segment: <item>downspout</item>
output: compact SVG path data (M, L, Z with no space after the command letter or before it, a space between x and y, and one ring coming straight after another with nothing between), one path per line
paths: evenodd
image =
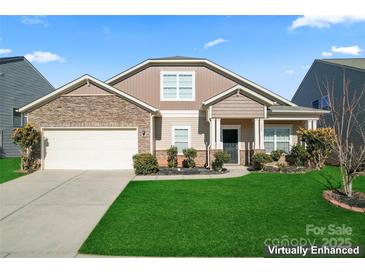
M208 161L207 166L207 168L211 169L210 168L210 153L212 137L211 126L211 106L209 106L209 107L206 112L207 112L207 120L209 124L209 134L210 132L209 138L209 142L207 150L208 155L207 156Z

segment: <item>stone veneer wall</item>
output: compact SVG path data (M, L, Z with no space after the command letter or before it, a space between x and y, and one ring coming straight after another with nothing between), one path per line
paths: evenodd
M197 167L204 167L207 162L207 151L203 150L197 150L197 157L195 158L195 162ZM156 150L155 152L158 162L161 167L167 167L167 158L168 158L166 150ZM182 155L178 155L178 166L181 167L182 167L182 161L186 158Z
M136 105L115 95L108 95L102 96L62 96L32 111L28 115L28 122L39 128L42 127L138 127L138 149L139 153L144 152L150 152L150 113ZM142 131L146 133L142 137Z

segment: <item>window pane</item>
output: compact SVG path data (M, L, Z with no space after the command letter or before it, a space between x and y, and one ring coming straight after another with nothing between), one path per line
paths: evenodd
M277 141L289 141L290 139L290 129L286 128L278 128L277 130L276 128L276 133Z
M319 100L316 100L312 102L312 107L318 109L319 109Z
M190 74L180 74L179 77L179 86L182 87L192 87L192 75Z
M323 96L321 99L321 108L325 110L328 110L329 108L329 101L328 96Z
M175 142L186 142L187 144L188 140L188 129L175 129Z
M179 98L184 99L191 99L192 97L192 88L184 88L186 87L182 88L180 86L179 93Z
M164 74L163 77L163 86L166 87L176 87L177 85L177 75L175 74Z
M287 153L289 153L290 147L290 146L289 142L277 142L277 150L282 150L286 152Z
M177 97L177 88L170 88L164 87L163 92L163 98L168 99L176 99Z
M274 139L275 129L267 128L265 128L264 131L264 140L267 141L273 141Z
M184 149L188 148L188 143L186 142L175 142L175 146L177 147L179 155L180 154L184 153L183 152L183 148Z
M270 152L274 150L274 142L264 142L265 150L267 153L272 153Z
M16 127L20 127L21 125L21 113L16 110L18 109L14 108L13 109L13 126Z

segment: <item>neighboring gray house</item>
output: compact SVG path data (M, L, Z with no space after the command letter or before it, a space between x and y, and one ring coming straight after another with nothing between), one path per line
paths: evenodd
M337 101L343 94L343 79L345 78L349 83L349 88L350 96L357 92L357 94L364 89L365 81L365 58L347 58L345 59L327 59L315 60L300 85L292 99L293 102L299 105L321 109L329 109L329 103L324 86L328 83L329 87L334 88L335 106ZM365 96L362 96L361 104L363 110L365 107ZM356 144L360 139L353 135ZM365 121L365 113L364 113L361 120ZM321 121L319 121L319 126L321 125Z
M0 58L0 157L11 157L19 155L19 150L17 146L13 144L11 137L11 133L14 128L23 126L25 118L17 110L21 107L30 102L49 93L55 89L53 87L48 81L25 57L7 57L5 58Z

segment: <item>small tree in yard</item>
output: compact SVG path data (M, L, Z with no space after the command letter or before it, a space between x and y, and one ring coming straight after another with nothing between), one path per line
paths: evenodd
M178 148L176 146L172 146L167 150L168 160L167 158L168 163L168 167L171 168L176 168L178 164L177 156L178 152Z
M197 150L193 148L185 148L187 149L183 149L183 153L186 158L186 159L183 160L183 167L190 168L194 168L196 166L195 161L196 156L197 158Z
M30 172L40 167L36 160L35 154L37 146L40 144L41 136L40 132L36 128L29 124L28 124L21 128L17 128L13 130L12 136L13 142L19 146L21 151L21 169L25 171Z
M343 71L342 88L339 98L335 96L335 89L333 83L330 85L328 80L323 82L321 86L317 79L317 81L323 95L327 95L331 112L329 116L324 121L324 123L332 127L335 132L335 140L334 151L338 159L341 170L343 180L342 181L345 193L350 197L352 196L352 184L355 177L364 174L365 168L365 103L365 81L361 89L350 91L349 82L346 78L345 73ZM356 142L353 141L356 137Z
M301 136L301 140L306 143L306 149L308 153L311 166L319 169L323 167L326 160L332 151L334 147L335 143L335 134L332 128L325 128L311 129L309 130L301 128L296 132Z

